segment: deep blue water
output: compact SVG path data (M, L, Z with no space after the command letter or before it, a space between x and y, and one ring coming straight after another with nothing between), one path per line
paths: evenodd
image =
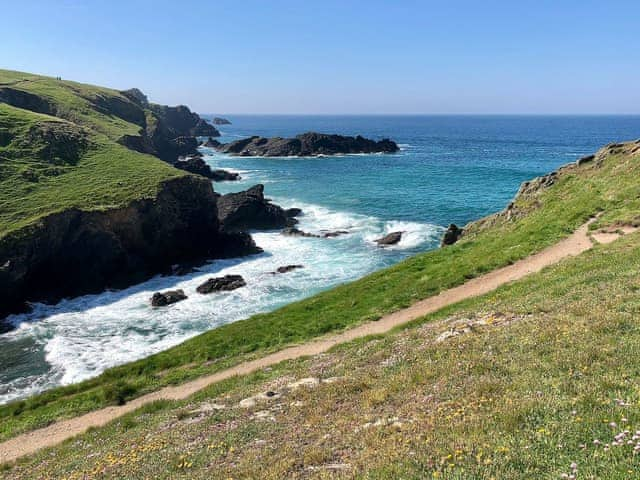
M546 173L595 150L609 142L640 138L640 117L448 116L227 116L234 124L220 127L223 142L251 135L290 136L308 131L391 138L402 146L400 153L387 155L358 155L316 158L232 158L204 148L205 158L212 166L241 171L242 181L214 184L216 190L223 193L240 190L263 182L267 196L286 207L302 207L301 228L311 232L334 229L347 229L351 234L333 239L293 238L274 232L256 232L253 237L266 253L253 257L213 262L187 277L159 277L119 292L108 292L63 301L54 306L36 305L33 313L10 318L19 328L0 337L0 403L94 376L111 366L136 359L167 348L208 329L278 307L400 261L410 255L437 247L444 226L451 223L463 224L503 208L524 180ZM223 294L203 296L195 293L195 287L212 275L241 273L247 281L247 287ZM148 299L155 290L182 288L190 298L165 309L150 309ZM406 232L399 245L386 249L378 248L373 240L396 229ZM284 275L270 275L278 266L300 263L306 267Z
M271 136L291 136L307 131L354 135L358 134L377 139L389 137L404 147L398 155L358 156L300 159L247 159L219 160L213 164L260 172L240 185L215 186L219 191L226 192L260 180L268 181L268 194L280 197L292 197L340 210L347 210L388 220L405 220L445 225L452 222L462 224L503 208L516 192L521 182L545 173L594 151L606 143L640 137L640 117L575 116L240 116L228 115L233 124L220 126L223 141L254 135Z

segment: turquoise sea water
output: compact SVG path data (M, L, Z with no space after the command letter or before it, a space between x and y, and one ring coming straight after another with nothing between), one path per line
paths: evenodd
M440 116L227 116L234 124L220 126L223 142L251 135L289 136L308 131L368 136L377 139L388 137L402 145L400 153L389 155L356 155L314 158L233 158L204 149L209 165L241 172L241 182L216 183L213 187L221 193L241 190L262 182L267 196L285 207L302 207L301 228L313 232L335 229L349 230L351 234L333 239L289 238L274 232L256 232L253 236L266 253L254 257L213 262L187 277L158 277L129 289L66 300L54 306L36 305L32 314L10 317L18 329L0 336L0 403L23 397L56 385L72 383L98 374L106 368L165 349L205 330L289 303L395 263L413 254L437 247L443 228L449 223L463 224L503 208L516 192L520 183L592 152L608 142L640 138L640 117ZM206 296L195 294L195 287L209 276L235 272L243 275L249 286L232 292ZM150 309L148 299L155 290L183 287L190 299L165 309ZM406 231L400 244L388 249L377 248L373 240L394 230ZM278 266L295 263L306 267L285 275L269 275Z

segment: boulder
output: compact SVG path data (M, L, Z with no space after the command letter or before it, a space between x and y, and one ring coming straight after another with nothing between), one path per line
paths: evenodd
M279 229L295 225L298 221L293 218L288 217L283 209L264 198L264 186L260 184L245 191L223 195L218 198L218 218L223 228L228 231L239 231L253 229Z
M198 293L205 294L220 291L231 291L246 286L246 283L241 275L226 275L222 277L211 278L196 288Z
M401 239L404 232L400 231L396 231L398 232L393 232L386 235L374 241L379 245L382 246L393 245L399 243Z
M166 306L189 298L185 295L183 290L179 289L180 290L175 290L163 292L158 292L154 293L150 300L151 305L154 307L159 307Z
M281 266L276 269L276 273L283 274L283 273L287 273L296 269L304 268L303 265L288 265L284 266Z
M305 232L295 227L289 227L282 230L281 233L282 234L286 236L297 236L301 237L320 238L320 236L318 235Z
M445 232L441 241L441 246L451 245L457 242L463 233L463 229L459 228L456 224L450 224Z
M269 138L255 136L224 144L218 148L221 152L236 156L265 156L269 157L288 156L312 156L361 153L396 153L399 149L396 143L388 139L377 141L367 139L361 136L356 137L324 134L312 132L308 132L292 138L283 138L279 137Z

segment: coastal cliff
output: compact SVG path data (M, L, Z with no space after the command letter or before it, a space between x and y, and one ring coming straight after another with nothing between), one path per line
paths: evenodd
M83 211L75 208L45 217L27 230L6 236L0 240L0 315L21 309L25 300L52 302L62 298L101 291L106 288L120 288L143 280L178 263L198 260L252 254L260 251L249 235L241 232L232 234L220 232L217 215L216 196L207 180L191 176L186 176L163 182L156 198L137 200L124 207L102 211Z
M218 130L184 105L174 107L152 104L139 89L120 91L25 73L0 70L0 244L0 318L25 308L28 301L54 302L62 298L127 286L166 270L177 263L248 254L260 251L247 233L223 233L218 219L217 198L209 180L172 167L181 155L197 154L198 136L213 137L219 135Z

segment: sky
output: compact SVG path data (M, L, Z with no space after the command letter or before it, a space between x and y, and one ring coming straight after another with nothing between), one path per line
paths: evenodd
M640 3L636 1L512 0L504 1L302 0L118 1L26 0L7 2L3 1L0 52L0 68L44 74L121 89L138 87L157 103L186 104L201 113L362 114L640 114Z

